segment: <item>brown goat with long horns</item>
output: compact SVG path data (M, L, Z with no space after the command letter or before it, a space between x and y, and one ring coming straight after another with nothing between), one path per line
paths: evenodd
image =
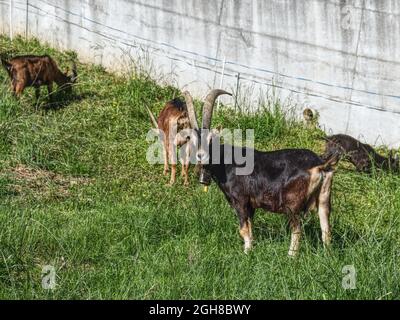
M76 64L73 62L72 75L68 75L60 71L55 61L48 55L39 56L31 55L26 55L24 56L16 56L8 61L3 58L0 58L2 65L10 76L12 84L12 90L17 96L21 95L26 87L34 87L35 89L36 98L38 99L40 94L40 87L46 84L50 100L54 81L61 89L69 91L70 93L72 84L76 82L77 77Z

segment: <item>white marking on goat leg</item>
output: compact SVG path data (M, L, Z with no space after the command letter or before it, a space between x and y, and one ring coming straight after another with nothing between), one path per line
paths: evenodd
M176 167L177 163L176 154L176 146L170 143L169 142L168 148L169 146L168 152L169 156L169 160L171 167L171 173L169 185L173 185L175 183L176 179Z
M309 170L310 178L307 195L309 197L312 195L321 184L323 180L324 173L317 167L316 167Z
M240 234L244 240L244 252L247 254L252 247L252 227L250 219L247 219L242 228L240 228Z
M330 198L331 188L333 176L333 172L327 172L324 179L319 195L319 199L318 214L320 220L320 224L322 236L322 240L324 245L328 246L331 241L331 233L329 221L330 211Z
M184 177L184 185L187 186L189 185L189 180L188 173L190 162L190 144L188 141L183 147L183 151L182 167L181 176Z
M250 251L252 246L250 237L245 237L244 240L245 244L244 242L244 251L246 254Z
M246 254L250 249L251 251L253 238L252 231L252 225L250 217L247 221L248 229L248 235L246 239L245 240L245 250Z
M292 231L291 236L291 241L288 253L288 255L293 257L297 255L299 248L301 236L301 228L300 221L298 220L291 222Z
M168 158L169 160L168 147L167 145L164 141L163 143L163 151L164 165L164 169L163 174L166 175L168 174L169 169L169 165Z

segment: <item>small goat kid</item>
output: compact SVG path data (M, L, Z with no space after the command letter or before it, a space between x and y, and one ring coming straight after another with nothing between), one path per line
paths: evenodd
M351 162L356 167L357 171L364 172L370 172L373 166L380 169L387 170L400 170L400 163L397 157L393 157L391 153L388 158L384 157L379 154L369 145L363 143L348 135L342 134L338 134L323 138L326 142L325 147L325 152L321 157L324 159L328 159L334 154L338 154L345 159Z
M166 103L166 104L161 111L157 120L147 106L146 107L154 127L161 131L161 139L163 147L164 163L164 175L167 175L169 171L169 164L171 164L171 168L170 185L174 184L176 179L176 166L177 162L176 155L176 147L180 147L184 146L184 156L182 160L182 170L181 174L184 178L184 186L189 184L188 172L190 161L190 143L188 143L190 139L190 132L186 129L191 129L186 104L178 98L176 98Z
M59 87L68 91L69 93L71 90L71 85L76 82L77 77L76 64L73 62L72 75L68 76L67 73L62 73L57 66L56 62L48 55L39 56L29 55L25 56L17 56L8 61L2 58L1 57L1 62L4 68L5 68L11 79L12 85L12 90L18 97L22 94L25 88L31 86L35 88L36 99L38 99L40 94L40 87L46 84L50 100L54 81Z
M222 90L212 90L207 97L203 107L202 129L198 125L195 116L192 101L186 97L186 102L192 126L198 134L197 141L201 141L195 157L201 166L200 182L208 186L213 178L239 217L240 225L239 233L244 240L244 249L246 253L251 248L253 236L252 231L252 221L256 208L262 208L270 212L286 214L289 218L292 234L289 255L293 256L298 252L301 230L301 214L305 213L314 208L318 208L323 244L328 245L331 239L331 231L329 221L331 188L333 176L332 165L337 162L337 156L324 161L312 151L304 149L288 149L269 152L263 152L243 147L235 147L224 144L219 144L219 161L210 162L213 156L213 139L209 133L215 98L219 95L229 94ZM235 154L235 149L239 149L237 154L247 155L254 151L254 164L253 171L247 175L238 175L236 169L244 166L235 163L235 158L227 164L224 151L231 149L230 154ZM201 135L207 135L206 139Z

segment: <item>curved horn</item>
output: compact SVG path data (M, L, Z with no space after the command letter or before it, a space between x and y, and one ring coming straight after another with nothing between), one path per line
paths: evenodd
M152 124L154 125L156 129L158 128L158 124L153 114L149 108L148 108L146 104L145 107L147 110L151 119Z
M198 123L195 111L192 97L188 91L183 92L188 112L189 120L192 128L197 130L198 129L199 129Z
M203 107L202 128L205 129L210 129L213 110L214 105L215 101L219 95L227 94L228 95L232 95L232 94L220 89L214 89L209 92L205 100Z

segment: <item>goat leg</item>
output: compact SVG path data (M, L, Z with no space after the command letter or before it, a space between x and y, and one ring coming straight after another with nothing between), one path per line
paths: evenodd
M184 153L182 165L182 175L184 178L184 185L187 186L189 185L188 170L189 170L190 160L190 144L188 141L184 146Z
M171 173L169 185L173 185L175 183L176 179L176 168L177 164L176 157L176 150L173 143L169 143L169 152L168 150L171 166Z
M244 241L244 253L246 253L246 254L251 250L252 246L252 239L253 241L252 232L252 224L250 218L246 218L248 219L242 220L240 222L240 228L239 232Z
M14 83L13 86L13 90L14 94L16 97L20 97L22 93L24 90L24 85L19 83Z
M293 215L290 220L291 232L291 241L288 254L289 256L293 257L297 255L299 248L301 236L301 228L300 219L297 215Z
M235 203L237 204L233 204L233 205L236 210L239 217L240 225L239 232L244 241L244 252L247 254L252 247L252 242L253 238L252 231L252 217L254 213L254 209L248 206L243 207L240 203Z
M171 164L171 175L169 185L173 185L175 183L176 179L176 164Z
M322 184L318 199L318 215L319 217L322 236L322 240L325 246L330 245L331 237L331 233L329 221L330 211L330 198L331 188L333 177L333 172L326 172L325 177Z
M10 90L11 90L13 96L16 96L16 84L15 86L14 82L12 82Z
M40 87L35 87L35 93L36 101L38 101L40 96Z
M50 102L51 100L52 102L52 96L53 86L51 83L47 85L48 94Z
M168 148L167 142L164 141L163 146L163 151L164 163L164 167L163 174L166 175L168 174L169 170L169 165L168 161L169 157Z
M182 164L182 175L184 179L184 185L187 186L189 185L188 173L189 167L189 163L186 163Z

